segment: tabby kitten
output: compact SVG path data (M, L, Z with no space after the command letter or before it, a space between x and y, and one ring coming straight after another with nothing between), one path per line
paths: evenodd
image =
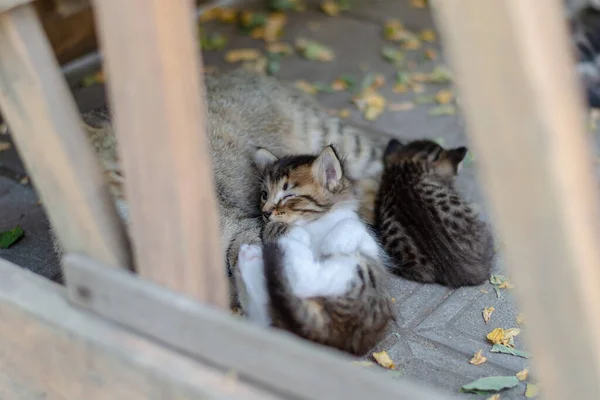
M251 320L263 326L271 325L288 330L306 339L355 354L364 354L381 339L392 316L391 300L384 286L386 271L384 253L357 212L358 206L350 180L344 174L343 164L332 146L326 146L317 157L309 155L277 157L265 149L259 149L255 156L256 163L263 175L262 214L267 223L264 249L257 245L243 245L239 252L238 267L248 295L248 315Z
M464 286L481 284L489 277L494 253L492 235L486 224L480 220L473 209L453 187L453 180L468 149L464 147L446 150L432 141L420 140L403 145L392 138L384 154L384 171L376 205L377 228L385 249L395 262L393 272L407 279L425 283L437 283L454 288Z

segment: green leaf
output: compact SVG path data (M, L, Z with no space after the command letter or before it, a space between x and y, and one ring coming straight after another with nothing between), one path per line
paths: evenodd
M353 75L349 74L343 74L338 78L345 82L348 86L348 91L351 91L355 86L357 82L357 77Z
M276 11L280 11L292 9L295 9L296 5L296 1L290 0L269 0L268 5L269 9Z
M409 73L398 71L396 74L396 82L394 82L398 85L405 85L411 82L411 78Z
M280 69L281 65L282 55L279 53L273 53L269 52L268 54L267 52L267 60L266 73L270 76L276 74Z
M502 275L496 275L492 274L490 277L490 283L491 283L495 285L499 285L503 283L509 279L506 276Z
M512 388L518 386L519 382L518 377L514 376L496 376L481 378L463 386L462 385L461 392L480 393L496 392L505 389Z
M525 396L527 398L531 398L536 397L539 393L539 389L537 385L536 384L528 383L526 387Z
M501 299L501 291L498 286L494 286L494 289L497 295L498 300L500 297Z
M268 17L265 13L252 13L249 17L240 21L240 29L245 33L250 33L254 29L265 25L267 21Z
M396 48L393 46L383 46L381 50L383 58L384 57L387 61L397 64L395 65L401 64L404 60L404 53L400 50Z
M8 231L0 232L0 249L7 249L18 241L24 236L24 232L20 226L16 226L16 227Z
M221 50L226 46L227 42L227 38L223 35L218 33L214 33L210 34L203 33L200 38L201 48L206 51L217 50Z
M442 66L438 66L429 74L428 79L429 83L435 83L439 84L444 83L448 83L452 81L452 76L449 70L446 68Z
M524 358L528 358L531 356L527 352L512 348L499 344L494 344L491 350L490 351L494 353L499 353L508 354Z
M433 116L437 116L454 115L456 112L456 107L453 105L449 104L445 104L435 107L431 108L428 112L428 115Z
M375 74L373 73L368 73L364 78L361 84L361 90L363 90L371 86L372 86L375 81Z

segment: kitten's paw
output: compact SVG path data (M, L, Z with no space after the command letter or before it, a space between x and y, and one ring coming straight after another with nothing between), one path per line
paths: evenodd
M295 240L306 246L310 246L310 235L307 230L301 227L294 227L294 228L290 230L288 234L285 236L291 239Z
M262 268L263 262L263 256L262 247L259 245L242 244L238 256L238 267L243 277L248 272L257 268Z

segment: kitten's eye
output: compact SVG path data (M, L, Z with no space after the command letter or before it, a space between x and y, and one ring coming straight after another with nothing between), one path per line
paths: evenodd
M284 191L288 189L289 186L287 182L285 183L284 184L282 188L283 191L284 189Z
M261 201L265 202L267 199L267 192L263 190L262 192L261 190Z

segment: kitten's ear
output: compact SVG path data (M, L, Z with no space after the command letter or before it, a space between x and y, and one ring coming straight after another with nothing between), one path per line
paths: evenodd
M464 147L460 147L452 149L447 152L448 153L448 157L451 161L452 163L455 167L457 172L458 172L463 161L468 151L468 148L463 146Z
M391 159L392 156L399 150L403 147L402 143L395 139L391 139L388 143L388 144L384 152L383 160L385 165L387 165Z
M260 171L264 171L268 167L275 163L279 159L275 155L268 150L264 148L259 148L254 154L253 160L255 164Z
M331 191L338 187L342 181L343 171L341 162L334 148L331 145L324 148L314 162L313 161L312 171L315 178L319 183Z

